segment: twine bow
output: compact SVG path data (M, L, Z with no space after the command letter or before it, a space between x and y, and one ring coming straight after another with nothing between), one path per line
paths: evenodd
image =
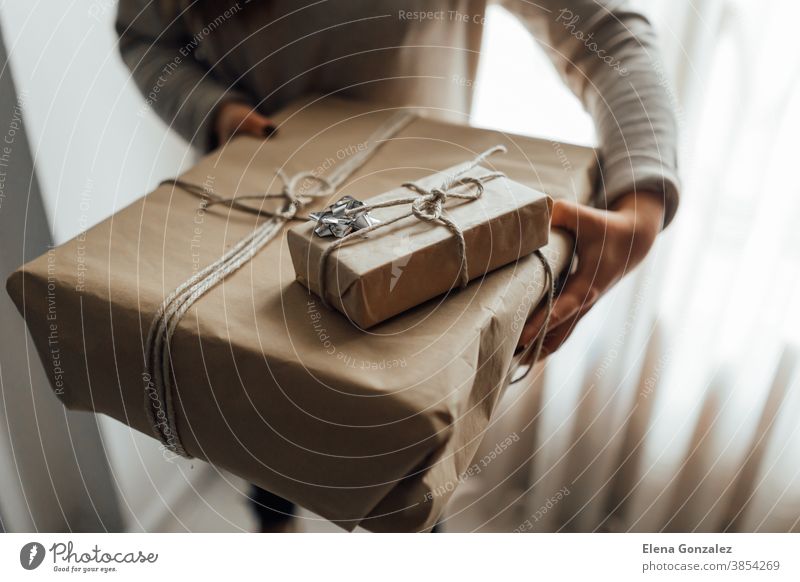
M463 176L495 153L506 153L506 147L497 145L480 154L437 186L427 189L414 182L403 183L402 187L412 191L416 195L356 207L343 211L346 216L362 216L374 209L406 205L410 205L410 211L388 220L377 222L336 239L324 249L320 257L318 280L320 289L320 297L324 305L329 306L326 296L326 280L325 273L330 255L344 244L357 238L361 238L372 232L413 216L419 220L431 223L439 223L447 227L456 238L460 260L459 275L460 287L465 287L470 280L467 262L466 243L462 229L445 213L445 204L450 198L472 201L479 199L483 195L486 182L506 176L501 172L491 172L478 177ZM469 186L473 187L469 191L463 188Z
M236 196L230 198L221 196L198 185L177 179L167 179L160 185L172 185L200 198L205 209L214 205L221 205L254 214L287 220L308 220L310 217L298 216L297 212L310 203L316 198L329 197L335 192L336 186L329 180L306 170L289 176L280 168L276 168L276 176L280 179L282 186L280 192ZM263 202L272 199L283 199L287 203L278 211L272 211L248 205L242 202L252 200Z
M283 185L280 192L246 195L230 198L224 198L197 185L180 180L167 180L162 184L170 184L201 198L205 207L218 204L269 217L229 249L219 258L189 278L165 298L152 320L146 345L144 383L145 408L153 433L169 451L182 456L189 457L178 431L170 353L172 338L182 318L195 302L229 275L248 263L255 255L280 233L287 221L305 219L296 213L314 198L331 195L350 176L364 165L380 147L416 118L413 114L401 111L387 118L366 141L367 146L340 164L325 178L308 171L300 172L289 177L281 169L276 172ZM247 200L263 200L272 198L284 199L286 204L278 211L274 212L243 204Z

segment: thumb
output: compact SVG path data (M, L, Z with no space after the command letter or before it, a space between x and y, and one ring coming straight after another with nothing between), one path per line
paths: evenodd
M580 209L579 205L563 199L556 199L553 206L551 220L551 228L561 228L574 233L578 230Z
M591 207L583 204L579 204L563 199L556 199L554 202L551 219L551 228L560 228L577 235L581 227L585 228L591 228L598 224L598 219L602 219L603 215L603 211Z

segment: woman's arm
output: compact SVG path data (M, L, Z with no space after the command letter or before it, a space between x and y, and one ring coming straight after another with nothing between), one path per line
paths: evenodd
M546 51L563 80L580 99L594 121L597 131L602 161L605 200L610 207L619 197L634 191L647 191L662 195L665 207L665 225L670 222L678 206L677 145L676 122L652 26L642 14L629 8L627 0L538 0L534 3L523 0L501 0L504 6L520 17Z
M652 28L646 18L630 8L625 0L538 0L534 3L523 0L501 0L504 6L522 19L546 51L564 81L579 98L594 120L599 140L603 181L597 209L558 200L554 209L553 225L575 233L578 265L556 302L547 332L545 352L553 352L568 337L577 322L602 295L646 256L660 230L672 220L678 205L677 148L676 123ZM543 313L536 313L525 326L520 342L523 346L537 336L543 321Z
M116 26L119 37L119 50L145 100L166 123L188 141L204 151L214 147L218 141L224 141L240 127L246 130L252 125L258 127L247 133L259 132L269 121L240 104L248 104L248 97L218 81L211 72L195 59L194 52L202 39L194 38L185 27L184 20L177 15L165 17L159 3L151 0L120 0ZM225 116L219 115L223 104L238 105L227 107Z

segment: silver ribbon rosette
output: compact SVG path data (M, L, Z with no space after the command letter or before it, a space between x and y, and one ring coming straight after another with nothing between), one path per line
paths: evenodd
M372 216L367 212L358 212L357 209L364 206L364 203L349 196L345 196L320 212L309 213L309 218L317 223L314 233L318 236L342 238L353 232L379 223L380 221Z

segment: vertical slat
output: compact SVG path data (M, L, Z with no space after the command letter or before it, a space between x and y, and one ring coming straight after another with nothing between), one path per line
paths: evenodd
M660 325L656 324L647 344L645 359L637 386L637 392L630 409L630 420L626 429L623 443L619 451L617 469L613 477L604 510L604 518L598 529L606 531L624 531L628 529L626 517L630 505L630 501L637 489L641 466L641 457L654 407L653 404L659 391L664 370L665 352Z
M88 414L67 412L51 392L45 372L28 337L23 321L6 293L0 292L0 475L0 500L2 504L3 528L9 531L117 531L123 528L114 487L100 437L96 417ZM9 274L21 264L43 253L52 244L24 125L24 95L17 97L4 44L0 34L0 62L5 63L0 80L0 140L4 140L2 170L4 174L0 199L0 280L5 281Z
M781 355L772 384L749 449L735 480L732 493L720 525L720 530L736 532L742 531L742 524L748 508L757 492L757 481L767 448L770 445L776 419L780 413L797 367L797 352L786 346Z

